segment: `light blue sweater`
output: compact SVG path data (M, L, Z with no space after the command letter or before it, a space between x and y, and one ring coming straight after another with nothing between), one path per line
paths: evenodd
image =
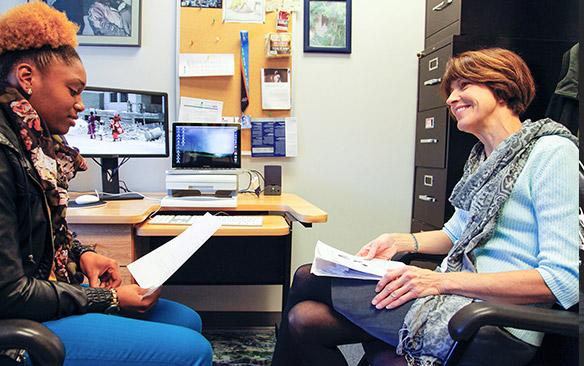
M507 201L503 206L501 214L493 236L489 241L472 252L478 273L501 272L526 269L536 269L556 298L557 303L567 309L578 302L578 171L578 148L568 139L556 136L544 136L537 142ZM454 215L444 226L443 230L454 244L459 239L469 218L468 211L456 209ZM533 345L541 344L543 333L507 328L515 336ZM444 261L440 267L445 270L446 266Z

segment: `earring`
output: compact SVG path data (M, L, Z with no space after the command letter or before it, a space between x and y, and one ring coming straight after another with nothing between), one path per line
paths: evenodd
M33 92L32 88L29 87L27 91L28 95L32 95Z

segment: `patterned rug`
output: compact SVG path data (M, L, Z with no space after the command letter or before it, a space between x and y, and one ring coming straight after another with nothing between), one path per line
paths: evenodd
M270 365L272 353L275 345L275 331L273 327L269 328L260 328L230 329L210 329L203 332L204 336L212 343L214 355L213 362L213 366L257 366Z

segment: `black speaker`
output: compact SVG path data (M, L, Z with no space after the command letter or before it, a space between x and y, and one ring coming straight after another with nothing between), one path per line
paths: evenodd
M280 195L282 188L282 167L274 165L265 165L264 168L265 185L264 190L264 195Z

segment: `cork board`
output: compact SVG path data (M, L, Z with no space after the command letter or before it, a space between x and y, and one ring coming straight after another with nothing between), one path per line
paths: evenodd
M179 78L180 86L180 96L224 101L223 116L241 116L240 98L241 78L240 74L241 56L240 30L247 30L249 34L249 80L250 84L249 103L245 113L253 118L282 117L290 116L290 110L264 111L261 107L261 79L260 74L262 68L291 68L291 58L266 58L265 53L264 37L267 33L275 32L277 12L266 13L266 19L264 24L239 23L222 23L222 9L180 7L180 28L179 53L204 53L208 54L223 53L231 53L235 55L235 75L229 76L195 77ZM242 132L242 151L251 151L250 130L245 128ZM290 24L289 32L293 31Z

